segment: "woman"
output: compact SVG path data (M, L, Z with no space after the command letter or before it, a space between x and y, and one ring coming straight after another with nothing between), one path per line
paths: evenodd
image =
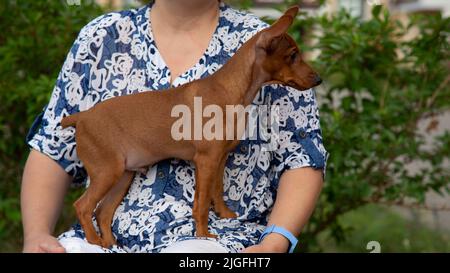
M29 135L30 154L24 170L21 199L24 231L24 252L61 252L77 250L102 252L286 252L295 245L294 237L298 236L311 214L322 186L327 153L322 143L317 106L314 91L299 92L279 85L272 85L262 88L254 103L280 106L279 147L273 151L264 151L262 140L244 140L228 158L224 179L224 197L227 205L240 216L235 219L220 219L211 212L209 228L218 236L217 240L196 238L191 209L195 186L192 163L175 159L163 161L149 168L146 174L138 174L122 204L117 208L112 227L119 246L106 249L87 244L81 227L76 225L56 239L52 234L62 206L63 198L70 184L86 182L86 173L76 155L73 130L61 130L60 123L63 116L88 109L97 103L112 97L151 90L158 90L178 86L213 73L225 63L243 43L267 25L254 16L236 11L222 2L207 0L165 0L152 3L139 9L107 14L94 20L82 29L67 57L48 105L40 118L35 121L39 129Z

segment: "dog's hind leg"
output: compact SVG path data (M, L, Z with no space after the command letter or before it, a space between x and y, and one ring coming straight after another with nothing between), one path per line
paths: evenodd
M221 160L217 169L217 175L213 185L213 190L212 194L214 210L217 215L222 218L234 218L237 216L236 213L229 209L225 203L223 197L223 185L224 171L228 154L225 153Z
M101 203L97 208L95 213L96 215L97 223L98 223L102 238L102 246L107 248L117 243L114 237L112 232L111 225L115 211L122 201L125 195L126 195L133 180L135 172L129 171L125 171L123 175L117 184L113 186L107 194L103 199Z
M210 237L214 238L218 236L208 233L208 215L212 200L212 190L216 175L215 172L217 168L216 165L220 160L211 157L211 155L199 155L197 154L194 158L194 162L196 167L195 174L195 191L193 211L193 218L195 219L196 229L196 236L201 237Z
M85 166L90 176L90 185L84 193L74 204L79 221L85 233L85 236L88 242L93 244L102 245L102 240L95 230L92 220L93 213L98 203L121 177L125 168L124 163L119 160L111 160L110 157L108 165L104 164L96 166L96 172L89 169L88 166ZM109 172L105 172L106 169Z

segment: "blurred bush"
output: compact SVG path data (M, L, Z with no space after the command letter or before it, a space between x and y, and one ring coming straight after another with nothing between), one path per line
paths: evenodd
M380 243L380 252L385 253L399 252L408 253L450 252L450 232L445 230L439 231L415 220L409 220L397 212L384 206L374 204L370 204L351 211L339 217L339 223L344 228L346 237L337 244L335 240L330 240L330 230L325 231L318 236L319 246L326 252L340 253L345 252L363 252L367 253L374 249L367 246L368 242L374 241ZM377 221L374 219L383 219Z
M79 6L70 6L64 1L41 1L10 0L1 2L0 10L0 145L0 242L7 238L21 236L21 223L19 201L19 191L22 168L29 151L25 142L25 136L34 118L48 101L56 80L57 75L72 44L82 27L95 17L102 13L101 9L90 1Z

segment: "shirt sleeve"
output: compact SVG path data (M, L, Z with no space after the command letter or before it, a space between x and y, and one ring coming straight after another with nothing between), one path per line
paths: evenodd
M310 89L305 91L300 91L293 88L279 85L270 85L265 87L265 92L270 94L271 98L271 104L277 116L278 132L275 133L277 145L273 152L273 163L279 176L286 170L304 167L311 167L315 169L321 169L325 176L326 162L329 155L324 146L321 132L318 108L314 89Z
M83 110L82 101L85 98L89 91L92 57L89 53L88 47L96 30L96 26L95 22L91 22L82 29L70 50L59 74L48 104L36 118L27 136L27 142L30 147L50 157L57 163L70 175L74 177L74 183L81 183L85 181L86 177L86 173L80 161L77 156L75 147L74 128L70 128L62 129L60 123L63 117L70 115Z

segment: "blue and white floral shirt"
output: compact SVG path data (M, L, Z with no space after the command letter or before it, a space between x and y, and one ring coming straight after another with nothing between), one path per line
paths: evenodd
M170 88L170 73L157 48L152 35L149 14L152 4L137 9L111 13L98 17L83 28L70 51L59 75L49 103L43 112L36 120L27 140L31 147L49 156L74 178L74 183L84 183L88 181L84 168L77 156L73 128L61 129L60 122L63 117L92 107L97 103L113 97ZM209 217L210 232L220 235L217 240L231 252L238 252L247 246L255 244L264 229L276 196L279 180L284 170L309 166L324 170L328 155L322 143L318 109L313 89L303 92L279 85L270 85L262 88L253 103L279 106L280 129L277 149L270 151L262 149L262 140L243 140L228 158L224 176L224 198L228 206L239 215L237 219L220 219L211 211ZM151 166L145 174L137 174L128 193L115 213L112 227L120 247L114 246L111 251L142 252L158 252L173 242L193 238L195 231L192 210L195 185L193 163L172 158ZM241 12L221 3L219 23L205 53L195 65L172 82L175 87L212 74L225 64L243 43L268 25L253 15ZM85 238L80 224L60 236Z

